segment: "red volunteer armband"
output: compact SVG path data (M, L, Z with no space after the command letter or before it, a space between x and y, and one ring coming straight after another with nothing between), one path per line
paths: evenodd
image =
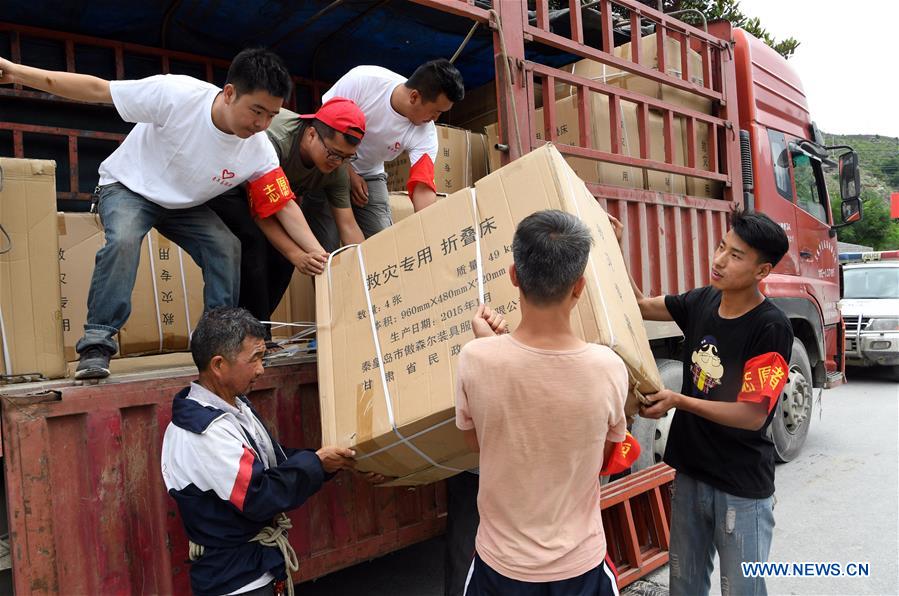
M279 167L248 184L250 208L254 216L261 218L269 217L285 206L287 202L295 198L283 169Z
M432 190L436 192L434 164L430 157L426 152L417 162L411 166L409 178L407 185L407 190L410 200L412 197L416 186L420 183L425 185Z
M774 408L786 382L789 367L782 356L776 352L771 352L754 357L749 360L744 367L743 381L741 391L737 398L737 402L765 403L767 399L767 409L769 413Z
M622 472L630 468L640 455L641 449L639 443L628 431L625 438L622 442L615 444L608 461L603 462L602 468L600 471L600 476L608 476Z

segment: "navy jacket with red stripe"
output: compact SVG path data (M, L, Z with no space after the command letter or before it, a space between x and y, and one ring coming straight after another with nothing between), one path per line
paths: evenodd
M249 584L268 572L278 579L286 579L283 556L277 548L263 546L250 540L279 513L295 509L321 488L323 481L329 479L314 451L285 448L277 443L244 396L239 408L248 408L258 425L257 429L268 434L277 460L267 468L252 433L243 428L236 416L202 402L202 396L190 396L193 386L179 392L174 399L172 421L165 433L162 452L162 472L169 494L175 499L189 540L205 547L204 555L192 563L190 573L192 590L196 595L226 594Z

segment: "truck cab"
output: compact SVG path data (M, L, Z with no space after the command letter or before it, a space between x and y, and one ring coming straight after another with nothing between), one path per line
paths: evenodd
M867 367L888 367L893 377L899 380L899 250L886 252L846 253L839 255L842 261L843 293L840 305L846 328L846 361L849 365Z

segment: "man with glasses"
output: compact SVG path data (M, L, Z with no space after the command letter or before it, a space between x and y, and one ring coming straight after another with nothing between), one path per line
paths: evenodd
M362 242L363 234L356 222L350 203L350 183L345 162L354 160L356 149L365 134L365 116L353 101L340 97L330 99L314 114L299 115L283 108L265 131L275 150L292 189L301 200L312 190L324 195L330 208L330 218L336 225L340 243L346 244ZM323 271L329 252L337 247L325 242L322 223L298 210L291 212L296 224L315 234L318 246L309 251L303 250L288 234L279 219L269 216L280 211L286 203L273 192L271 201L262 193L249 202L243 190L234 189L208 203L241 242L241 279L238 305L248 310L260 321L268 321L289 286L294 268L305 274L316 275ZM266 336L267 348L274 350L278 348L271 341L271 329L267 326Z

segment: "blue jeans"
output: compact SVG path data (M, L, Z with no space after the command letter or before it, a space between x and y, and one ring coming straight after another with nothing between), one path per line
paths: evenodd
M100 187L98 208L105 235L105 246L97 252L88 298L88 311L84 334L75 347L79 353L91 346L101 346L114 351L118 348L113 337L129 318L131 311L131 297L139 265L143 238L153 227L185 250L202 269L204 280L204 304L206 309L236 305L239 291L240 244L218 216L205 205L184 209L167 209L145 199L118 182Z
M677 472L672 491L669 572L669 587L671 596L701 596L709 594L714 552L718 552L720 563L721 591L724 596L765 596L767 592L764 578L743 577L741 562L764 562L768 559L775 522L773 515L774 497L755 499L736 497L697 480L681 472Z
M362 207L352 206L355 219L366 239L385 229L393 224L390 208L386 173L365 178L369 194L368 203ZM323 191L314 191L303 195L301 208L314 235L326 251L332 252L340 246L340 239L330 206Z

